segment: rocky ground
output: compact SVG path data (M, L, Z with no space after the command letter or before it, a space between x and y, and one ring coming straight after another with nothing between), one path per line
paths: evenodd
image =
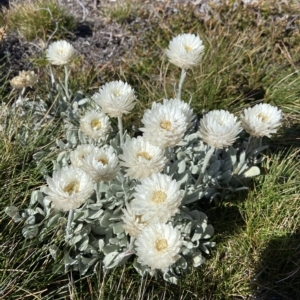
M77 18L78 24L75 32L70 33L69 39L74 46L84 57L84 61L89 64L99 67L109 63L118 64L125 52L130 50L138 41L139 33L133 34L128 32L123 24L118 23L109 17L111 10L121 5L125 1L111 0L57 0L61 6L65 7L68 12ZM5 36L0 44L0 61L6 65L4 74L11 70L12 77L21 70L30 68L30 63L27 58L38 55L46 49L41 48L39 41L28 42L19 36L17 32L11 33ZM148 11L151 18L155 18L158 13L170 14L174 14L179 6L192 5L195 10L195 15L204 20L209 18L215 13L211 4L218 5L223 1L217 0L213 1L203 0L149 0L145 1L137 0L130 0L136 6L143 7L144 10ZM1 1L1 7L11 8L18 4L32 1L30 0L9 0ZM138 18L132 19L129 18L126 25L132 26L136 23L143 22L142 26L138 26L144 30L148 30L149 26L146 21ZM240 5L254 5L258 0L245 0Z

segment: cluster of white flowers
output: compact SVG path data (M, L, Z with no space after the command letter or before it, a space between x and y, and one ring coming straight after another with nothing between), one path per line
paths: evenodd
M261 137L265 136L270 137L271 133L275 133L280 125L281 119L281 111L276 107L266 104L258 104L251 108L246 108L240 117L242 122L237 121L237 117L227 111L221 110L216 110L208 112L201 120L200 123L199 134L202 139L209 145L219 149L233 145L239 134L243 129L253 137Z
M181 206L184 193L180 188L179 184L169 176L161 173L155 173L148 177L144 178L135 188L134 198L124 211L123 219L124 223L124 228L128 234L136 239L135 244L137 248L138 259L142 264L147 265L152 269L160 269L163 271L177 260L180 256L182 242L182 238L178 230L168 223L175 214L179 212L179 207ZM148 251L144 251L147 247Z
M206 250L204 243L200 248L200 240L209 237L213 234L213 228L208 225L205 214L195 210L189 211L189 204L207 195L213 190L211 183L218 183L221 177L228 185L235 170L247 178L260 174L259 168L248 164L247 157L241 163L237 154L234 162L233 157L237 151L233 147L243 129L254 138L270 137L279 128L282 114L279 109L268 104L259 104L244 110L239 121L236 116L226 110L213 110L204 115L200 121L200 126L196 128L197 121L190 105L180 99L182 85L186 74L184 70L197 66L202 60L204 48L201 38L192 34L182 34L172 39L166 52L170 62L183 69L176 98L153 103L151 109L146 110L141 120L141 136L133 137L123 133L122 117L132 111L137 101L134 89L127 82L117 81L109 82L100 87L99 91L86 100L84 110L77 109L79 119L66 135L66 140L73 140L70 144L63 144L61 157L52 176L47 178L47 185L42 189L44 200L56 211L69 212L66 242L72 245L76 251L95 256L95 262L99 257L99 253L103 253L101 258L105 266L116 266L126 255L137 254L137 262L144 268L149 268L152 275L156 269L165 273L176 268L180 274L179 261L183 264L182 270L192 260L197 267L204 261L199 248ZM58 41L51 44L47 50L46 57L52 65L65 65L65 98L71 99L67 83L69 73L66 66L75 53L73 46L65 41ZM36 80L33 72L24 72L19 74L26 86L32 85ZM109 118L118 118L119 135L114 137L113 129ZM74 222L80 223L80 229L72 232L72 218L75 209L80 212ZM76 256L78 268L85 264L80 258L81 254ZM12 80L12 85L19 86L18 80ZM86 226L81 235L73 236ZM242 149L243 156L247 156L247 151ZM90 231L92 236L89 245ZM13 212L14 208L7 211ZM45 215L50 215L48 210Z

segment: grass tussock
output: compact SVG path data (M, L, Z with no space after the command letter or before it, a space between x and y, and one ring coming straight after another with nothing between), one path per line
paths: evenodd
M55 39L62 39L69 35L75 28L76 22L74 17L67 13L67 11L60 6L57 1L53 0L48 1L42 0L27 0L17 4L12 4L10 9L4 12L5 18L7 22L8 31L17 31L19 35L29 41L39 38L45 41L52 35L55 33Z
M92 94L102 84L111 80L121 79L131 84L137 92L138 103L133 114L126 117L124 122L130 131L132 125L140 126L138 121L152 102L174 97L174 84L178 83L180 71L166 61L164 53L170 39L177 34L187 32L198 34L204 41L206 49L201 66L189 71L183 89L183 99L189 101L197 114L214 109L227 109L237 114L244 108L262 102L279 106L285 114L284 127L273 142L262 166L262 175L254 180L250 191L239 194L206 211L209 221L215 228L214 241L218 244L207 259L207 263L189 275L184 275L178 286L167 284L160 278L141 278L129 265L105 273L99 265L96 273L82 278L75 272L64 275L56 273L58 261L53 260L46 250L47 244L40 245L39 239L24 240L21 233L21 224L15 224L3 213L7 205L26 206L32 190L45 182L32 158L32 154L54 142L61 132L51 124L37 136L32 133L25 144L18 137L18 128L30 125L10 119L10 129L0 135L1 204L0 223L0 299L148 299L256 299L281 299L298 299L300 287L299 230L300 219L299 208L300 187L299 178L299 152L296 146L299 139L299 103L300 19L297 3L273 3L263 0L259 8L231 4L212 7L210 19L204 20L191 6L179 7L170 14L158 3L153 10L146 9L144 5L128 1L109 10L105 7L100 13L106 22L117 21L132 35L136 36L137 43L125 56L119 66L109 64L99 71L91 66L88 72L78 72L82 65L78 61L71 74L71 88ZM58 6L56 1L39 1L30 1L25 5L13 7L7 12L9 30L15 30L29 40L39 37L46 41L55 30L55 21L58 21L58 28L53 39L64 38L67 31L72 31L75 21ZM48 76L41 76L39 88L30 92L44 95ZM1 83L0 92L4 99L9 78L5 77ZM50 157L46 163L51 164Z

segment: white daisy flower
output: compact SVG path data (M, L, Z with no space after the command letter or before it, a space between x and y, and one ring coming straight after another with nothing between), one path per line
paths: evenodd
M238 134L242 131L240 124L241 123L237 121L237 117L227 111L223 110L216 110L206 113L200 121L199 134L203 141L209 145L221 149L230 146L234 143L237 138Z
M74 48L71 44L64 40L60 40L50 44L46 52L46 56L49 62L54 65L64 65L68 64L75 53L75 49Z
M175 98L176 99L163 99L163 104L166 105L175 106L179 107L183 114L185 115L188 129L192 124L195 117L193 110L190 106L190 105L183 101Z
M120 117L124 114L129 114L134 107L136 102L136 97L133 90L130 85L121 81L113 81L108 83L101 87L99 93L94 94L92 98L99 106L101 106L103 112L108 114L111 117Z
M183 69L188 69L193 67L199 64L202 58L204 51L204 46L202 40L197 36L193 34L180 34L172 39L169 44L168 48L165 52L170 62Z
M33 72L35 71L20 71L18 76L15 76L15 77L11 79L10 83L13 88L17 89L21 89L27 87L31 87L35 84L36 84L38 80L38 76Z
M109 181L113 179L117 174L119 170L118 158L114 150L111 146L105 146L101 148L94 147L89 154L84 155L84 162L81 168L93 178L96 182L103 181Z
M71 209L75 209L82 205L89 198L93 192L94 183L89 175L80 168L72 167L65 167L60 170L53 172L52 178L48 177L47 182L48 186L43 190L47 195L45 199L52 202L53 207L60 210L67 211Z
M255 107L245 109L242 115L240 116L241 120L242 126L245 130L247 132L252 136L257 137L261 137L265 136L269 137L276 132L281 123L282 113L277 107L272 106L269 104L262 103L254 106Z
M70 153L70 158L72 166L77 167L81 167L84 165L84 161L85 155L90 154L93 148L95 148L95 146L88 144L81 144L83 145L78 145L77 148Z
M93 110L86 113L80 120L80 129L84 134L93 139L95 139L104 138L108 132L111 128L110 122L108 116L101 112Z
M148 142L144 140L141 136L136 137L126 141L122 148L124 153L118 156L123 161L119 164L125 167L126 175L124 176L129 176L133 179L140 179L149 176L154 173L158 173L162 171L167 161L166 157L164 155L164 150L156 146L152 145Z
M145 227L149 225L151 221L148 219L144 219L146 218L142 215L138 214L137 213L132 205L132 203L130 203L126 205L126 209L122 209L122 210L124 214L122 218L123 222L124 222L123 227L126 233L130 235L132 237L137 238Z
M143 215L147 218L157 222L166 222L179 211L179 206L181 205L184 194L184 190L180 190L180 186L176 180L172 180L172 178L165 174L157 173L150 176L150 177L141 179L141 184L137 185L133 194L134 198L131 202L135 210L138 214Z
M186 116L178 106L166 105L158 104L153 102L151 110L148 109L145 113L141 121L144 125L144 127L139 129L143 132L144 139L148 141L152 144L161 148L170 147L177 145L182 139L186 131L188 125Z
M173 264L180 258L179 254L181 250L183 239L178 229L169 224L155 223L157 224L151 224L143 229L141 233L137 238L135 242L136 252L138 257L138 261L143 265L148 265L152 270L157 269L164 271Z

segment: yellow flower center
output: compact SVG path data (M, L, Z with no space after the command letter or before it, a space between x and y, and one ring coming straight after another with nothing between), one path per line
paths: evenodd
M264 122L265 123L269 121L270 117L269 119L269 116L262 113L260 113L256 116L261 119L263 123Z
M98 162L100 162L104 165L107 165L108 164L108 160L104 158L100 158L99 157Z
M172 123L171 122L167 120L163 120L162 122L161 120L160 127L168 131L170 131L172 126Z
M113 91L113 95L116 97L122 96L120 95L122 94L118 91L114 92Z
M162 192L164 191L158 190L160 191L155 191L152 198L152 201L157 204L163 203L166 199L167 197L166 193Z
M78 181L73 181L75 182L72 182L67 185L63 188L63 191L68 193L70 195L73 193L77 193L79 190L80 185Z
M157 251L161 251L165 250L168 246L167 240L165 239L159 239L158 241L157 239L155 246L157 250Z
M191 47L188 45L184 45L184 47L187 52L191 52L193 50L192 47Z
M101 123L98 119L95 119L91 121L91 126L93 129L94 130L100 130L102 128L102 124Z
M65 50L64 48L61 48L57 49L57 51L58 54L62 54L66 51Z
M151 160L152 158L152 157L148 152L142 151L136 154L138 155L136 156L141 157L147 160Z

